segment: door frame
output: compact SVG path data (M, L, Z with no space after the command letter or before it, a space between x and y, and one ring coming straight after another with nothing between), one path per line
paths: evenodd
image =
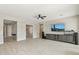
M13 24L16 24L16 39L15 39L17 42L17 21L12 20L8 20L4 19L3 22L3 40L5 43L5 28L4 27L6 26L5 21L7 21L16 22ZM6 30L6 35L7 33L7 28ZM8 23L7 22L7 24L8 24ZM12 24L11 23L11 25L12 25Z

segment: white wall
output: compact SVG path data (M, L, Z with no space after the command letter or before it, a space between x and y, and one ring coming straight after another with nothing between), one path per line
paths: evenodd
M0 44L4 43L3 42L3 20L1 19L4 19L0 17Z
M26 40L26 24L33 25L33 38L39 38L39 23L35 23L28 21L30 20L25 20L19 19L12 17L8 16L0 15L0 44L4 43L3 36L3 21L4 19L8 20L12 20L17 21L17 41ZM46 33L47 32L51 32L51 25L49 24L58 23L56 22L60 23L59 22L64 22L65 24L65 29L68 30L74 29L76 31L79 31L78 29L79 29L78 25L79 26L78 22L79 16L74 16L72 17L64 18L55 20L47 21L46 21L42 24L44 24L44 32ZM62 20L63 20L64 21L62 21Z
M17 41L26 40L26 24L33 25L33 38L38 38L39 36L39 28L38 24L36 24L28 20L18 19L10 16L0 15L0 44L4 43L3 34L3 23L4 19L9 20L17 21ZM15 30L14 31L15 33Z
M78 27L79 23L78 22L79 19L78 18L79 16L74 16L72 17L64 18L64 21L66 25L65 26L65 30L72 30L72 29L77 32L79 30Z
M52 32L51 29L51 24L58 23L64 23L65 25L65 30L72 30L72 29L77 32L78 30L79 32L79 23L78 25L79 20L79 16L73 16L71 17L70 17L58 19L53 20L45 21L39 23L33 24L33 38L39 38L39 24L43 24L43 29L46 35L46 33L48 33Z
M24 40L26 39L26 35L25 28L26 23L24 22L22 21L24 20L17 19L13 17L6 16L2 15L0 15L0 44L4 43L3 34L3 21L4 19L8 20L12 20L17 21L17 41Z
M44 31L45 33L52 32L51 29L51 24L58 23L64 23L65 25L65 30L72 30L73 29L75 31L79 31L78 25L79 27L78 19L79 21L79 16L73 16L71 17L64 18L53 20L52 20L44 22Z

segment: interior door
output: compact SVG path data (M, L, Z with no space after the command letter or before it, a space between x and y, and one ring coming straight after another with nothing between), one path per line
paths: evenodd
M33 38L33 26L31 25L26 25L26 38Z
M40 38L42 38L43 28L43 24L40 24L40 33L39 31Z

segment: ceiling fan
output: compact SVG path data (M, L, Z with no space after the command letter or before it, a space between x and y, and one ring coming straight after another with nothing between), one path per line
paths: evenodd
M47 17L48 16L43 16L40 14L39 14L35 17L38 19L43 19Z

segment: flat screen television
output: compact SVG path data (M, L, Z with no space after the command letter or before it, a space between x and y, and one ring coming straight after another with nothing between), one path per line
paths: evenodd
M55 24L51 24L51 30L54 31L64 31L65 27L64 23L57 23Z

